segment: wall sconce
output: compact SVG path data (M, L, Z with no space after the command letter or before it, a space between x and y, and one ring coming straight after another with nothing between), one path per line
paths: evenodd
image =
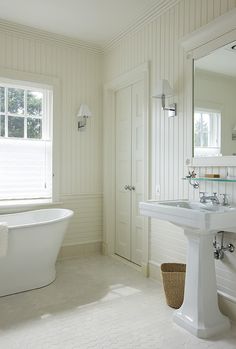
M79 110L77 114L78 120L78 130L79 130L85 127L87 122L87 118L92 116L92 114L87 104L82 103L80 106Z
M159 80L157 83L157 88L154 96L152 97L161 99L162 103L162 110L164 110L168 111L168 115L169 117L173 117L177 115L177 104L175 103L170 104L169 107L166 107L165 104L166 103L165 100L166 98L174 96L174 92L169 83L167 80L163 79L164 80Z

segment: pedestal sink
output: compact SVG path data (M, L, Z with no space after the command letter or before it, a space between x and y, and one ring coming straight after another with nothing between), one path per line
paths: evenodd
M230 320L222 314L219 309L218 304L215 269L213 250L213 234L221 230L236 232L236 208L224 206L208 204L185 200L179 200L177 201L164 201L160 202L154 201L140 202L140 213L143 215L167 221L182 227L186 236L188 242L187 255L187 264L184 301L180 309L176 310L173 318L175 323L179 325L198 337L203 338L207 338L222 332L230 328Z

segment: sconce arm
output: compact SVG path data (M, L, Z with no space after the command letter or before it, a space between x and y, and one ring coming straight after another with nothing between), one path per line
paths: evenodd
M170 104L169 107L166 107L165 104L165 98L166 98L164 94L162 94L161 98L162 106L162 110L168 111L172 113L169 113L169 116L173 117L177 115L177 104L175 103Z

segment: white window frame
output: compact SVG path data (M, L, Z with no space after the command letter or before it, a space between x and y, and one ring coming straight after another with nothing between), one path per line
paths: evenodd
M59 200L59 187L60 183L59 168L60 140L60 131L59 127L61 118L61 108L60 104L61 96L61 89L60 82L58 78L45 75L26 72L10 69L0 67L0 75L2 83L10 84L14 83L15 86L24 86L37 89L43 88L53 91L53 94L51 106L52 121L55 114L57 117L57 123L52 122L51 126L52 142L52 198L48 199L23 200L7 201L0 202L0 213L6 213L24 209L28 209L39 206L61 204Z

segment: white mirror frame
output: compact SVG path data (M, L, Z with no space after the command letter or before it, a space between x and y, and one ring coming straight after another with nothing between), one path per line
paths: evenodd
M229 12L217 18L208 24L193 32L186 36L180 41L186 53L187 57L187 64L185 72L186 91L185 91L188 102L187 113L188 117L191 118L191 122L188 122L188 140L187 144L191 147L193 157L193 85L194 81L193 70L193 63L195 59L198 59L207 55L211 52L227 44L236 40L236 9L234 9ZM201 166L207 167L212 166L236 166L236 156L223 156L221 157L191 158L189 165L198 167Z

